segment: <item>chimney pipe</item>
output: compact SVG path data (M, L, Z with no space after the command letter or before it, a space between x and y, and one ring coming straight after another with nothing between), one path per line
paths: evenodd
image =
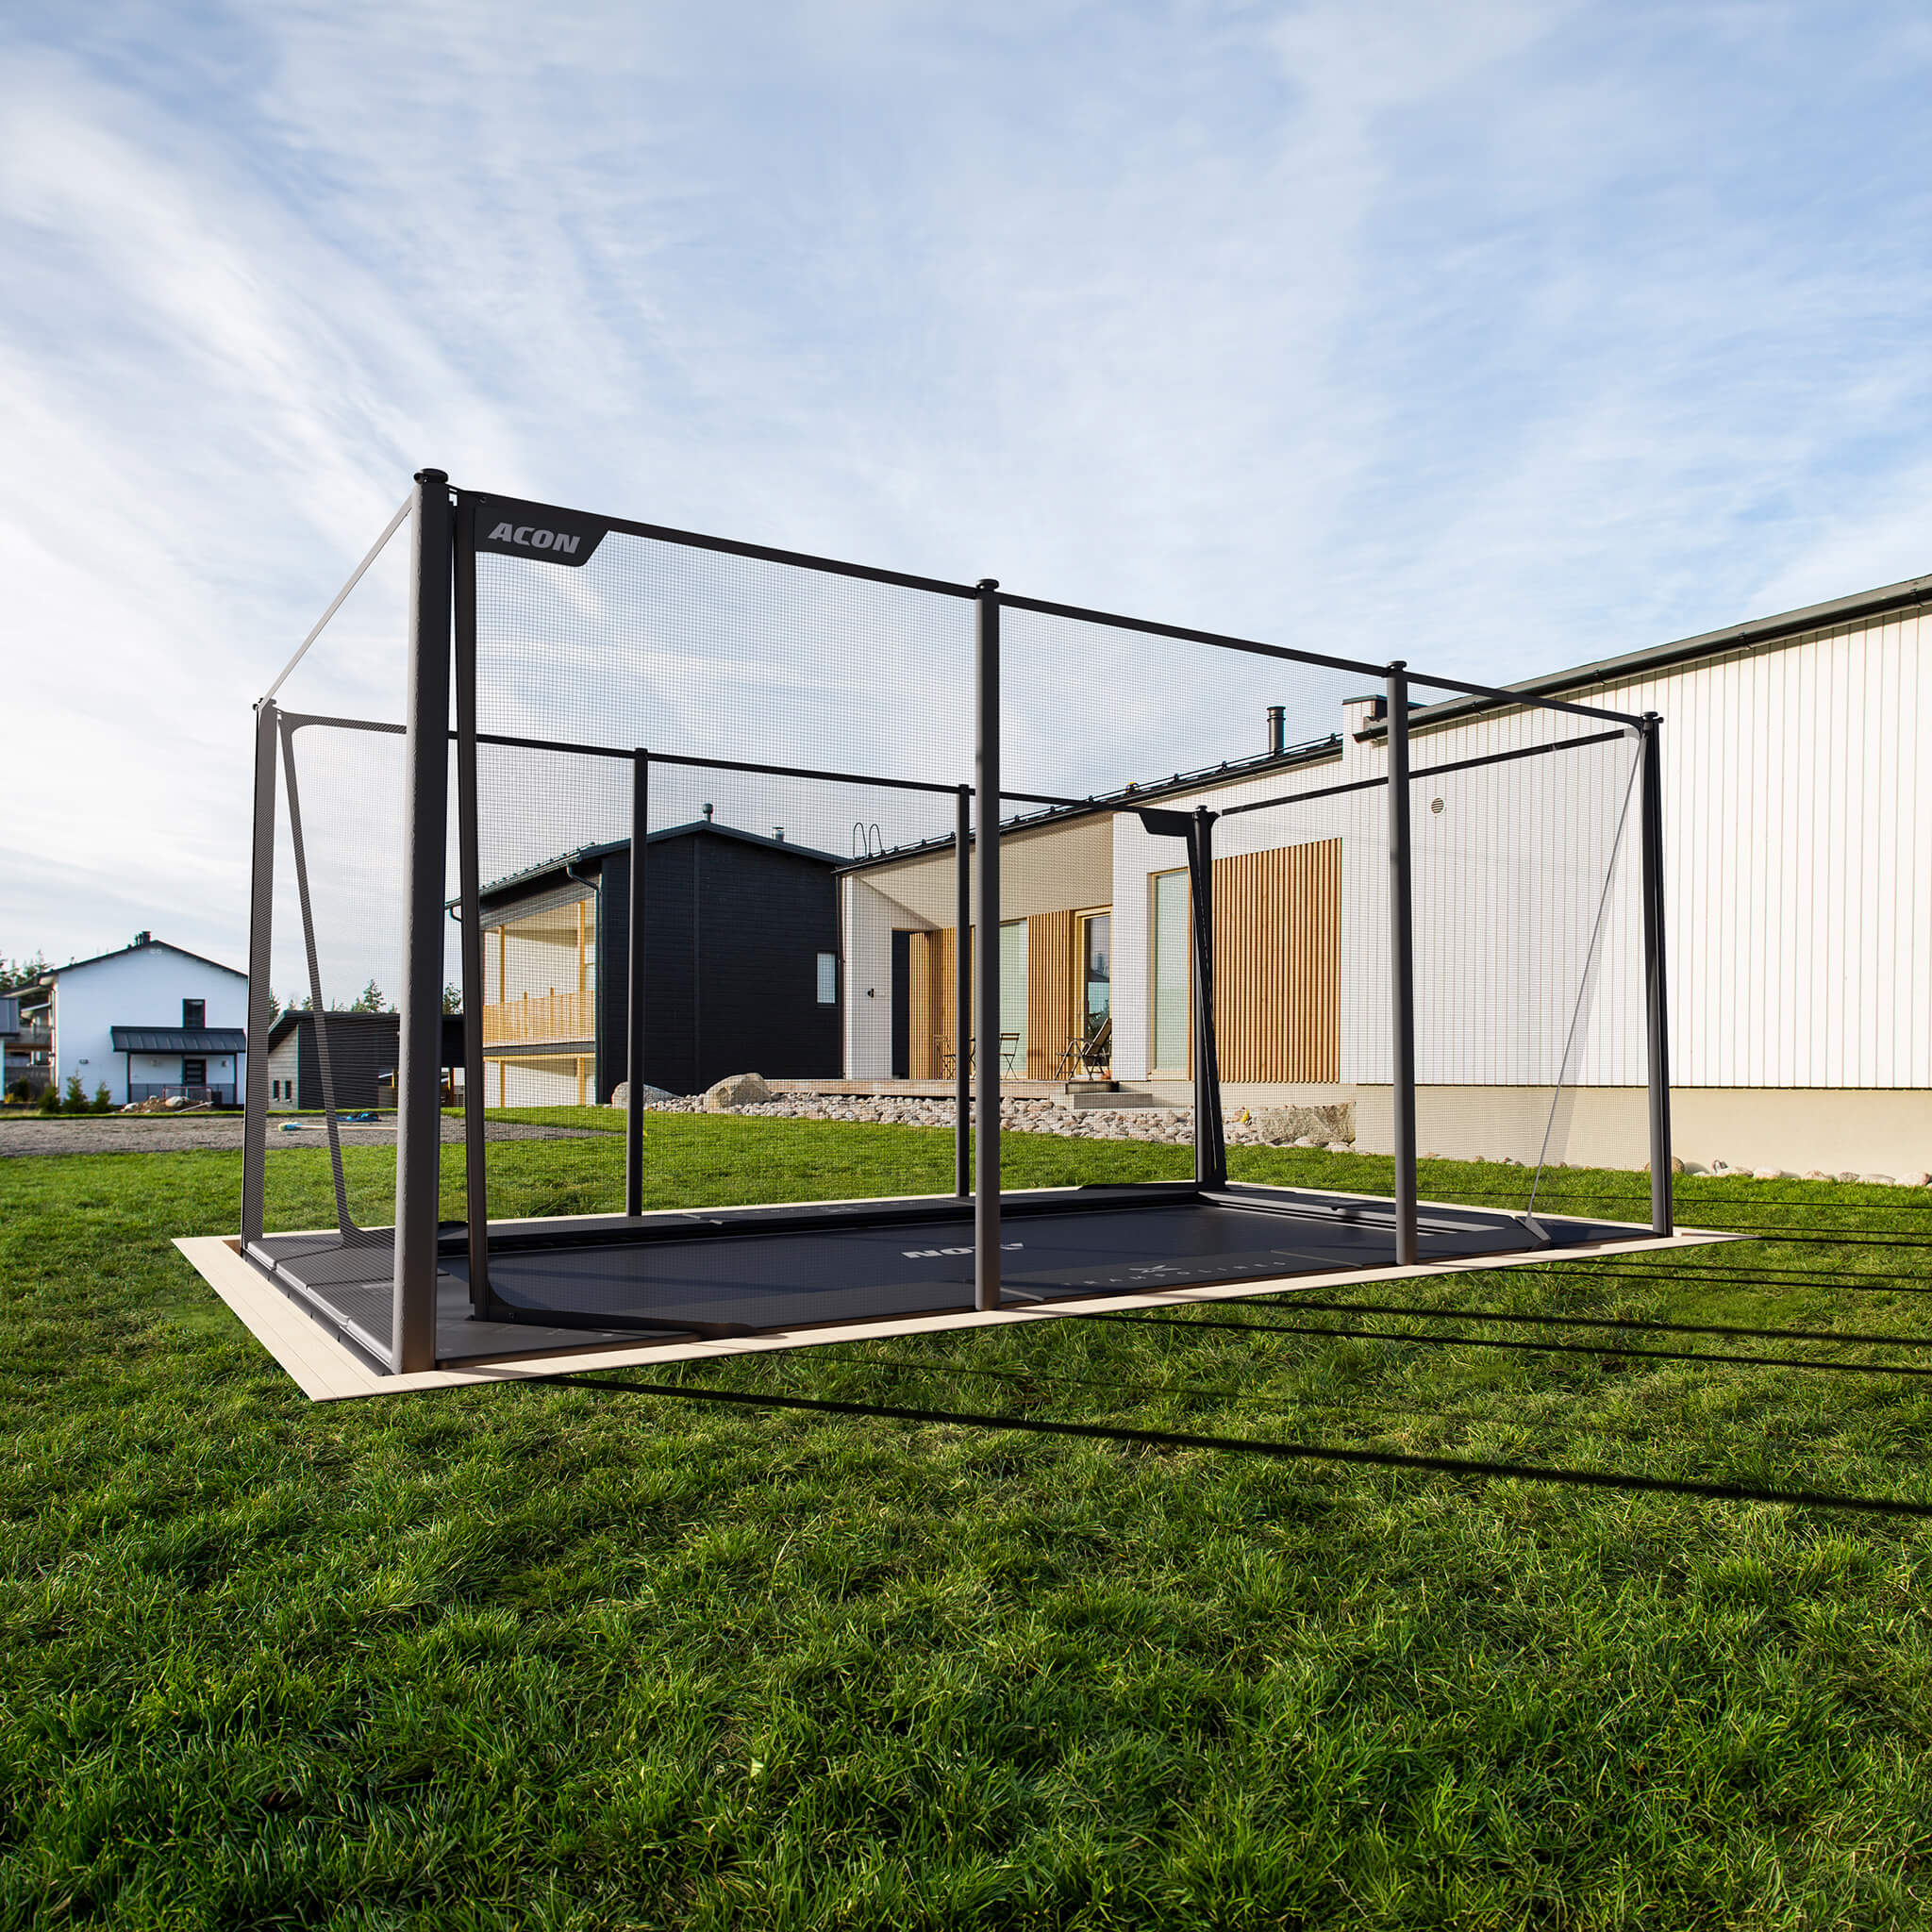
M1270 755L1279 755L1286 751L1285 708L1282 705L1270 706L1267 710L1268 729L1268 747Z

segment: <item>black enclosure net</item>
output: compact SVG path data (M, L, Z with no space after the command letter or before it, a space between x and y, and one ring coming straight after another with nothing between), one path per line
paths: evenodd
M440 940L447 965L440 1306L445 1321L627 1333L725 1334L954 1311L974 1301L975 1097L998 1085L1003 1283L1020 1302L1392 1264L1396 1236L1384 1191L1295 1164L1309 1151L1386 1156L1395 1143L1395 995L1386 672L1347 658L1257 649L1000 596L998 918L980 900L975 779L975 594L468 494L459 498L449 825ZM1617 723L1548 708L1464 707L1417 682L1408 792L1418 1144L1517 1164L1491 1205L1424 1220L1430 1255L1461 1257L1571 1238L1533 1218L1539 1174L1553 1162L1625 1155L1646 1079L1635 732ZM408 750L400 698L322 651L302 667L278 724L274 970L313 1014L284 1023L266 1142L311 1145L312 1161L267 1160L264 1255L355 1320L358 1346L387 1349L396 1187L393 1136ZM980 1008L996 960L997 1009Z

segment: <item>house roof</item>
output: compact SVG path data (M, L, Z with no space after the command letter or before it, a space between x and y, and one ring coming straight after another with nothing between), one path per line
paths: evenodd
M1340 756L1341 745L1340 733L1246 759L1232 759L1147 783L1132 782L1115 791L1095 794L1083 803L1052 807L1001 821L1002 836L1099 814L1136 809L1182 793L1223 785L1272 772L1290 770ZM839 861L838 870L843 875L954 848L957 837L950 832L858 858Z
M1932 601L1932 574L1743 623L1512 683L1502 688L1528 698L1557 698L1608 683L1616 683L1692 661L1766 646L1815 631L1845 625ZM1418 724L1437 724L1499 708L1495 699L1462 697L1417 708L1412 715Z
M41 977L40 985L50 984L61 974L74 972L132 954L165 950L245 980L246 974L164 941L151 940L140 944L133 944L106 953L48 969Z
M109 1028L114 1052L204 1055L233 1055L246 1052L245 1029L119 1026Z
M1526 699L1561 697L1697 659L1724 656L1932 602L1932 574L1874 589L1502 686ZM1274 754L1173 775L1170 779L1099 795L1082 806L1056 808L1001 822L1003 834L1058 821L1065 821L1221 784L1264 772L1319 761L1340 750L1340 735ZM1469 695L1414 708L1412 724L1426 728L1504 707L1498 699ZM953 847L950 833L841 864L841 873L854 873ZM1357 735L1363 740L1381 738L1387 724L1372 721Z
M651 832L647 836L646 846L682 838L697 836L719 838L835 867L847 863L840 857L787 840L776 839L706 819ZM539 862L482 886L481 896L489 899L578 866L598 863L610 855L628 852L631 842L628 839L581 846ZM446 906L453 908L461 902L451 899Z
M400 1015L396 1012L379 1012L331 1010L326 1013L332 1031L337 1025L381 1024L392 1032L400 1029ZM273 1024L269 1037L271 1045L276 1043L297 1025L315 1019L313 1008L291 1008L283 1010Z

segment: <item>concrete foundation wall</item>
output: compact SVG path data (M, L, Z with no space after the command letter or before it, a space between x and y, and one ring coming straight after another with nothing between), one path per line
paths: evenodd
M1932 1093L1923 1090L1745 1089L1674 1089L1672 1102L1674 1154L1690 1166L1707 1168L1719 1160L1740 1169L1774 1168L1785 1173L1877 1173L1898 1178L1932 1171ZM1423 1086L1416 1092L1419 1151L1449 1158L1537 1160L1550 1119L1551 1089ZM1566 1164L1636 1170L1648 1159L1647 1101L1643 1088L1578 1088L1565 1091L1550 1136L1549 1159ZM1391 1090L1385 1086L1224 1086L1224 1109L1231 1119L1242 1109L1354 1103L1357 1151L1392 1152ZM1158 1096L1185 1106L1191 1092L1183 1083L1148 1083Z

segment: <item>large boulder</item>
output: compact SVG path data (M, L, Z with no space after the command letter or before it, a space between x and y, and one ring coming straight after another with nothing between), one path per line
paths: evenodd
M774 1093L761 1075L754 1072L726 1077L713 1084L704 1094L704 1111L720 1112L773 1100Z
M1355 1109L1353 1102L1329 1105L1299 1106L1255 1109L1251 1118L1258 1139L1266 1144L1285 1145L1301 1144L1325 1145L1339 1141L1352 1143L1355 1138Z
M663 1102L676 1097L667 1091L646 1083L641 1090L642 1099L645 1105ZM608 1105L614 1108L625 1109L628 1107L629 1083L625 1081L618 1084L611 1095Z

